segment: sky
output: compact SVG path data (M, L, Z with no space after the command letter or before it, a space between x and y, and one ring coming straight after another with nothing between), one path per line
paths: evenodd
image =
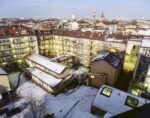
M150 0L0 0L0 18L8 18L12 17L17 18L23 17L30 18L71 18L72 14L76 14L77 19L78 18L90 18L92 17L92 13L94 10L96 14L96 18L100 18L101 14L104 13L105 18L113 19L117 18L136 19L140 19L142 18L146 19L150 19Z

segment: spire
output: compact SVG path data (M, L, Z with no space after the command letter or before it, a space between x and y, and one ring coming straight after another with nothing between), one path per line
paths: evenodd
M100 21L104 21L105 19L103 11L100 19Z

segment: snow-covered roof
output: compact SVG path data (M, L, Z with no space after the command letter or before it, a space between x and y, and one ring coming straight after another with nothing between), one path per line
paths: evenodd
M126 101L128 96L132 97L133 98L137 99L138 102L137 107L138 107L150 102L150 101L139 97L134 96L130 94L117 89L113 88L109 86L103 85L99 90L92 104L94 106L109 113L113 115L116 115L123 112L133 109L133 108L125 104ZM105 88L110 88L112 90L109 96L103 95L102 92Z
M119 66L121 60L110 52L108 51L104 51L102 52L96 57L92 60L93 62L96 61L104 60L111 65L116 68Z
M28 68L27 71L28 69L30 73L35 76L40 80L44 82L49 85L49 86L54 87L59 84L62 80L63 79L59 79L52 76L36 68Z
M96 118L96 117L92 115L92 114L88 112L76 111L72 117L70 118Z
M150 38L148 39L143 39L141 46L144 47L150 47Z
M73 56L67 55L62 55L51 59L51 61L55 62L59 62L58 63L66 60L72 57Z
M0 75L6 75L7 74L1 67L0 70Z
M92 60L95 61L99 59L103 59L111 53L109 52L106 52L102 53L97 56Z
M56 73L61 74L67 67L64 65L54 62L52 62L49 58L39 55L31 55L26 58L46 68Z

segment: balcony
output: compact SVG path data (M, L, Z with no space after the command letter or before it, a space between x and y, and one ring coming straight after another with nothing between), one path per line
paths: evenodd
M27 48L26 49L30 47L28 46L18 46L12 49L16 50L21 49Z
M11 44L11 42L6 42L4 43L0 42L0 46L7 45Z
M37 40L33 39L30 39L27 41L31 42L35 42Z

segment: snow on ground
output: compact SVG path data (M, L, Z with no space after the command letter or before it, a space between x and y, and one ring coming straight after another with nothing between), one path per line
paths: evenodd
M44 101L44 107L42 112L45 114L50 113L54 113L55 118L71 118L74 114L77 111L90 112L91 104L97 93L98 89L93 88L91 87L83 86L77 87L74 89L67 91L69 92L63 93L58 94L60 95L55 96L49 93L48 93L41 88L36 85L30 81L29 81L25 83L18 88L17 93L24 98L24 100L28 101L32 96L37 103L41 103L41 101ZM24 110L19 115L23 117L24 112L30 110ZM28 115L30 114L32 113L28 113ZM28 106L26 109L28 108L29 109ZM14 116L13 118L15 118Z
M73 114L72 118L97 118L91 114L87 112L76 111L74 115Z

